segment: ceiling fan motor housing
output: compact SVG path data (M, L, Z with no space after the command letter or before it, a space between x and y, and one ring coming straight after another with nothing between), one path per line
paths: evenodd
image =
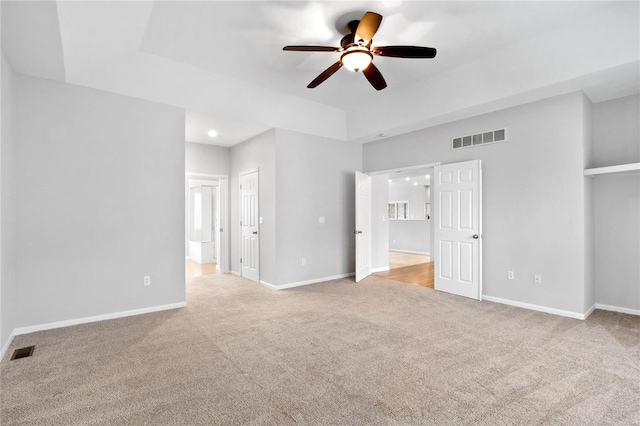
M436 54L436 49L422 46L379 46L372 49L372 40L378 30L383 18L380 14L373 12L366 12L360 20L353 20L347 23L350 33L341 38L340 47L320 46L285 46L282 50L309 52L332 52L341 53L340 59L315 78L312 82L307 85L308 88L315 88L336 72L342 67L355 72L361 71L372 86L377 90L383 90L387 85L382 75L376 66L372 63L374 56L384 56L400 58L433 58Z

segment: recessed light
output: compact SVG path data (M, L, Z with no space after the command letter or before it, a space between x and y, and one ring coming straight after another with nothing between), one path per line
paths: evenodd
M388 179L388 182L391 183L392 181L392 179Z
M410 181L410 177L406 177L405 179L406 181Z
M210 130L207 132L208 136L213 138L217 136L218 135L217 131L213 130Z
M429 179L430 177L430 175L426 175L425 178Z
M415 187L416 186L419 184L416 182L413 183Z

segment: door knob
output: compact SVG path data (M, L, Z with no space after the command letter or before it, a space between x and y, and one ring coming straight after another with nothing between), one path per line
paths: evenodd
M358 230L354 230L354 234L362 234L362 231Z
M257 231L253 231L253 235L257 235L259 233Z
M477 234L475 234L471 237L474 239L478 239L479 237L479 235Z

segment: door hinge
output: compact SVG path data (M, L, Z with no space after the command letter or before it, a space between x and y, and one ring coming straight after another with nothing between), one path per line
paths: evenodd
M242 184L240 184L240 189L242 189Z
M242 221L240 221L240 226L242 226Z
M242 263L242 258L240 258L240 263Z

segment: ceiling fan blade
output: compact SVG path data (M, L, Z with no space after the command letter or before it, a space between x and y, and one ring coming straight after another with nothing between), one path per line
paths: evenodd
M336 72L342 67L342 62L338 61L332 65L315 78L307 87L310 88L315 88L327 79Z
M381 90L387 87L387 85L382 75L377 67L371 62L366 68L362 70L363 73L367 79L376 90Z
M308 45L304 46L287 46L283 47L283 51L300 51L321 52L337 52L341 50L339 47L321 46Z
M373 55L382 56L404 58L434 58L437 52L435 48L418 46L377 46L372 49Z
M367 46L377 31L380 25L382 20L382 16L376 13L372 12L366 12L362 18L355 32L355 36L354 40L357 44L361 39L363 45Z

